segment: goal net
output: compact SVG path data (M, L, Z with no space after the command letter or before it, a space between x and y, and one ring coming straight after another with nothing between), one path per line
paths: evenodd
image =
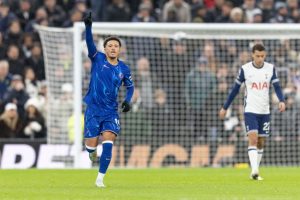
M122 50L120 58L130 66L135 84L135 91L132 101L132 112L120 115L122 131L114 147L113 158L111 166L118 167L165 167L173 166L196 167L211 166L215 167L230 166L242 166L248 162L247 148L243 112L243 105L244 87L241 87L240 93L229 109L225 120L220 120L217 115L233 84L241 65L251 60L251 47L259 41L267 47L267 61L273 63L276 67L283 91L286 98L287 108L286 113L278 113L278 101L272 89L270 90L271 114L271 137L267 139L262 165L268 166L291 165L299 165L300 161L299 151L300 137L300 113L299 109L300 101L300 30L298 25L262 25L244 24L240 25L232 24L149 24L131 23L127 24L109 23L93 23L93 30L94 39L99 51L102 47L104 38L111 35L118 35L122 40ZM79 162L82 149L82 117L85 107L81 100L88 88L91 64L87 56L87 50L84 39L84 23L76 23L73 29L57 29L42 27L38 27L43 46L46 68L46 75L48 83L48 144L75 144L75 156ZM121 89L119 101L124 98L125 90ZM72 158L66 162L73 162Z

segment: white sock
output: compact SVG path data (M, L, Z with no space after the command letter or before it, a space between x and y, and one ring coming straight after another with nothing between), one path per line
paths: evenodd
M97 180L102 180L103 181L105 174L98 172Z
M257 162L258 168L260 166L261 158L262 160L263 152L265 150L261 149L257 149L258 156L257 157Z
M258 158L257 147L255 146L249 146L248 149L248 153L251 167L252 171L251 174L258 174Z

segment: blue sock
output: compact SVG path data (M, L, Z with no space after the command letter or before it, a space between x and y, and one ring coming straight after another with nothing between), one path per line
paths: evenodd
M91 147L86 145L86 147L85 145L86 149L89 153L93 153L96 149L98 147Z
M105 174L107 170L111 160L112 155L112 151L113 143L112 141L104 141L102 144L102 153L100 158L99 161L100 166L99 167L99 172L103 174Z

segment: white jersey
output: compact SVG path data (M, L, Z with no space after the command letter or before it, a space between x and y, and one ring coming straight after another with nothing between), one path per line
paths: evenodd
M258 114L270 114L270 104L269 99L270 101L269 93L270 85L274 83L279 81L274 67L271 63L264 62L263 67L259 68L255 67L251 61L242 66L240 70L239 74L235 82L241 85L244 81L245 85L245 95L244 100L245 112L248 112Z

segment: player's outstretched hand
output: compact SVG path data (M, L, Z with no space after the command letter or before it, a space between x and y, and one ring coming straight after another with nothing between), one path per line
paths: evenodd
M83 18L84 22L86 26L91 26L92 24L92 12L90 11L86 13Z
M223 108L222 107L219 113L219 117L222 119L224 119L226 115L227 110L226 110Z
M125 100L122 104L122 112L126 112L130 111L131 107L130 103L126 101Z
M284 112L286 108L285 103L284 102L280 102L278 106L280 112Z

